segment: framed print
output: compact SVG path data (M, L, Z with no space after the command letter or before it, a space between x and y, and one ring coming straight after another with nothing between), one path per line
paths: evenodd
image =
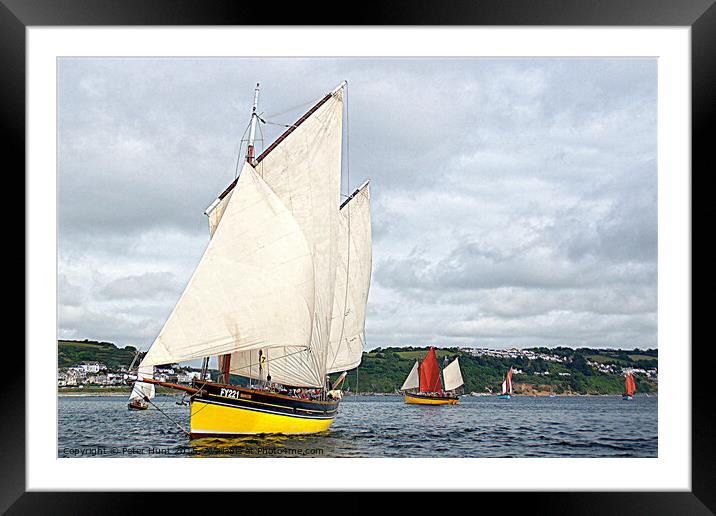
M552 512L710 513L716 506L712 409L708 399L709 346L692 337L692 237L693 210L691 169L704 168L713 104L715 9L710 2L611 4L548 2L526 6L498 3L382 7L347 24L329 20L319 27L291 7L268 26L245 25L250 12L223 3L182 6L157 1L143 7L6 2L2 6L6 138L26 173L26 332L22 374L13 375L6 394L13 416L2 423L5 462L12 471L1 505L13 512L77 512L76 497L125 508L138 491L335 491L406 491L530 492L514 500ZM304 25L279 25L293 12Z

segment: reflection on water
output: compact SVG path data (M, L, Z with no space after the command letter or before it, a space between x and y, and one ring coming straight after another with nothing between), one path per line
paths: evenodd
M346 398L341 404L337 419L328 431L317 434L296 436L268 435L190 440L174 422L185 428L189 427L189 408L175 404L175 397L161 396L154 401L167 416L152 408L146 411L128 411L124 397L59 397L58 456L63 457L115 456L120 457L495 457L657 457L657 415L658 397L638 397L630 402L615 396L593 397L515 397L511 400L501 400L491 397L463 397L457 406L406 405L398 396Z

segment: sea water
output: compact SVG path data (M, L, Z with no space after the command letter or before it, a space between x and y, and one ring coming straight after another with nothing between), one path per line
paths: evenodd
M657 396L639 396L628 402L617 396L534 397L516 396L508 401L491 397L462 397L458 405L406 405L401 396L356 396L343 398L335 421L327 432L302 436L252 436L190 440L184 431L189 428L189 406L177 404L181 397L159 396L152 401L157 405L145 411L128 411L126 396L60 396L58 400L58 457L419 457L657 457Z

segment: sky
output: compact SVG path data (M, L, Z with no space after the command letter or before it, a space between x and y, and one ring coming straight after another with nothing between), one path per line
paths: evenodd
M235 59L81 59L59 59L58 150L58 338L95 339L148 349L169 315L209 241L205 209L233 179L241 141L249 120L255 84L261 82L259 110L266 121L288 125L344 79L348 81L344 136L343 194L351 192L366 179L371 179L373 267L366 323L366 349L390 346L555 347L657 348L657 63L655 59L344 59L333 58ZM280 125L261 125L259 152L284 130Z

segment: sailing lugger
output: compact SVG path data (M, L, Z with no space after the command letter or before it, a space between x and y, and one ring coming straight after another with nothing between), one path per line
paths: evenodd
M623 394L623 399L628 400L632 400L636 390L636 385L632 373L627 373L625 381L625 394Z
M511 399L513 391L512 380L513 373L513 369L511 366L501 386L501 394L498 395L498 398L503 399Z
M433 405L458 404L459 398L455 391L464 384L459 365L458 357L443 370L445 386L443 391L440 375L440 370L436 355L435 349L431 347L422 363L416 361L401 389L404 393L404 403L413 404Z
M313 433L328 429L336 416L342 393L337 388L347 371L359 366L364 345L365 312L371 277L371 232L369 184L365 182L341 203L341 163L344 81L300 118L258 157L254 159L254 140L257 121L258 84L255 93L246 160L240 174L205 212L209 219L210 242L171 315L140 364L131 397L151 402L157 383L191 393L190 437L267 433ZM190 388L153 379L153 366L200 359L208 363L208 357L219 357L219 381L195 380ZM232 374L249 379L251 388L230 384ZM343 373L333 385L327 383L330 373Z

